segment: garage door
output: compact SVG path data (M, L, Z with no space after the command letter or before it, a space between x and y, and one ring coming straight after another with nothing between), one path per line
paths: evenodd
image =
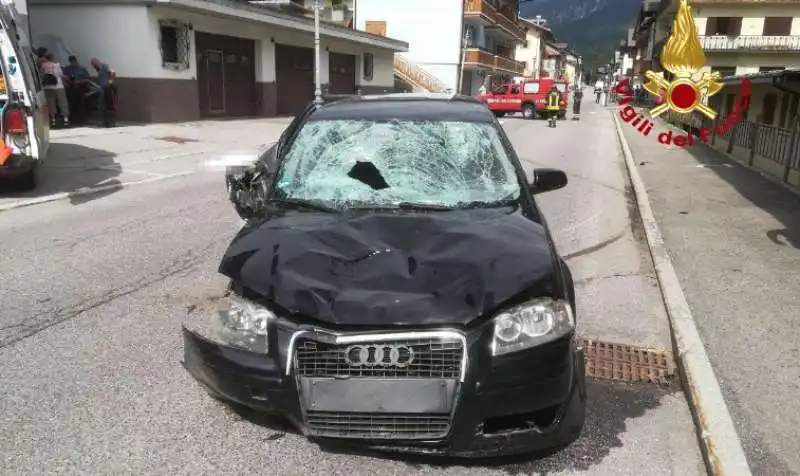
M330 76L329 91L332 94L355 94L356 90L356 57L352 55L331 52L329 55L329 78Z
M281 115L294 115L302 111L307 104L313 100L314 84L314 55L312 49L279 44L275 46L276 70L277 112Z
M256 112L255 57L255 42L252 40L228 36L196 32L196 41L198 80L198 89L201 117L233 117L254 116Z

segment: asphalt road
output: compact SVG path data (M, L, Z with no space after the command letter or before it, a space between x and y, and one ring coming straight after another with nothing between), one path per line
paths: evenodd
M674 475L688 476L705 474L686 401L679 388L592 380L589 387L590 409L584 436L563 452L542 459L486 462L434 461L325 452L281 424L229 409L206 396L180 366L183 349L178 327L188 305L218 290L225 282L214 274L219 258L240 222L225 199L221 173L201 170L202 152L173 168L194 173L75 200L65 200L0 212L0 383L0 452L3 475L64 474L118 475L233 474L356 474L515 475L519 474ZM669 348L668 328L653 277L630 207L631 200L609 112L585 101L583 120L561 122L555 131L542 122L505 118L503 124L527 166L556 166L568 172L571 185L540 200L560 249L572 268L577 286L579 330L581 336L664 349ZM137 171L162 173L170 158L151 163L144 159L136 161ZM231 128L230 136L215 134L215 142L242 142L242 128ZM146 158L147 153L132 146L116 158L123 165L127 153ZM274 132L250 141L254 144L275 140Z
M753 473L757 475L787 476L800 474L800 439L797 435L800 413L788 410L800 397L800 374L797 318L800 314L800 283L797 278L800 267L800 197L730 160L720 153L700 145L687 149L663 146L655 141L656 132L645 138L626 124L625 133L650 197L654 213L662 228L665 242L685 292Z

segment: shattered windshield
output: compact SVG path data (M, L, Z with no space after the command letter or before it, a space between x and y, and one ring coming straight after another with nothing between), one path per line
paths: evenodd
M275 196L279 198L315 201L339 209L355 207L382 207L393 208L403 203L410 203L455 208L505 202L519 198L520 188L515 169L503 146L499 134L491 124L449 121L400 121L324 120L309 122L300 130L285 157L275 185Z

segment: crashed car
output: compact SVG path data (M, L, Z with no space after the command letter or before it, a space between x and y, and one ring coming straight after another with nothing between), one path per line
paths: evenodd
M292 122L278 142L251 167L228 173L230 197L246 223L229 245L218 270L230 280L228 292L215 306L198 306L189 313L183 326L185 368L214 398L285 417L312 441L353 444L364 449L471 457L486 457L558 449L578 438L584 423L586 398L584 356L575 334L575 299L571 272L558 254L534 195L566 186L566 174L556 169L534 169L530 183L511 144L492 112L471 97L402 94L339 100L309 107Z

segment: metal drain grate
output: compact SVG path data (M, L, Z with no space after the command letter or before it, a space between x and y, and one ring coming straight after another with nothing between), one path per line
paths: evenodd
M586 371L588 376L592 377L632 382L647 382L668 385L672 382L675 372L675 366L671 352L647 349L623 344L609 343L587 339L583 339L582 344L585 350L586 358Z

